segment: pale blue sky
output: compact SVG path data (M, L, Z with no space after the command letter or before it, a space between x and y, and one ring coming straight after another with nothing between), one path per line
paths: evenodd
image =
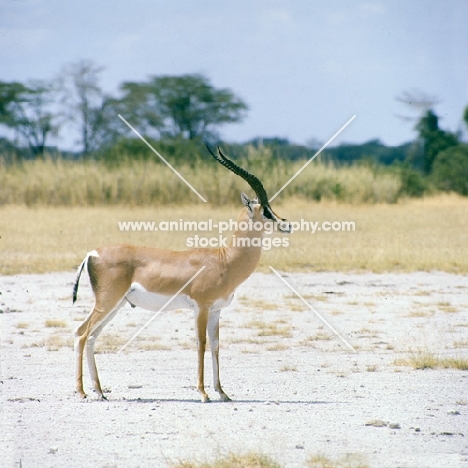
M61 0L0 0L0 80L7 81L54 77L65 64L85 57L105 66L101 83L106 92L115 92L119 83L128 80L144 80L150 75L165 74L204 73L216 87L229 87L249 104L250 110L244 123L222 127L224 140L240 142L258 136L280 136L302 144L313 138L324 142L354 114L358 116L337 141L361 143L377 137L387 144L399 144L415 137L410 123L399 120L396 115L410 113L394 98L403 91L416 88L437 96L441 102L436 108L443 127L454 131L460 128L463 109L468 105L468 2L464 0L331 1L319 0L276 1L272 0L202 1L174 0L93 1L65 2Z

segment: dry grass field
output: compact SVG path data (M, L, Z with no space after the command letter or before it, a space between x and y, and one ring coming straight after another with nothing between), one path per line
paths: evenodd
M141 161L129 158L120 164L110 165L90 160L79 161L55 160L50 159L27 161L11 165L2 164L0 154L0 204L24 204L28 206L54 205L72 206L121 205L139 206L195 203L199 201L195 194L161 162L151 160ZM335 200L352 203L394 203L404 196L400 175L390 169L369 167L364 165L338 167L315 160L308 169L300 174L286 189L281 198L298 197L308 200ZM232 204L238 197L240 191L246 189L246 183L208 157L198 160L171 161L177 169L207 200L221 204ZM305 160L292 162L274 159L263 151L253 149L248 158L238 163L261 179L268 193L273 194L304 166Z
M273 204L280 215L296 222L302 220L320 222L351 221L356 224L353 232L318 231L314 233L299 231L288 236L289 246L272 248L262 254L259 271L269 271L268 265L287 271L371 271L375 272L396 271L438 270L457 273L468 273L468 200L457 196L446 195L431 198L406 200L395 204L347 204L331 202L316 203L299 200L290 200L282 204ZM212 219L214 223L236 219L241 207L240 199L237 206L216 206L202 203L184 206L156 205L152 207L110 206L81 207L5 205L0 208L0 274L35 273L70 270L76 267L88 251L108 243L131 243L182 250L187 248L187 238L195 236L196 232L119 231L118 221L205 221ZM218 232L198 232L199 235L218 237Z

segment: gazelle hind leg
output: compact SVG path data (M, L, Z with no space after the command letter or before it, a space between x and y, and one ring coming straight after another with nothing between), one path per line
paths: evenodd
M97 330L103 322L108 322L109 315L113 316L113 311L118 309L115 303L111 307L106 308L99 306L97 302L88 317L75 329L74 349L75 355L75 388L77 392L82 398L86 397L83 385L83 355L85 345L92 332ZM93 361L93 369L97 378L97 371L95 363ZM93 352L94 342L91 347L91 351ZM90 359L88 356L88 365L90 365ZM121 299L117 303L118 306L122 301Z
M74 341L75 363L75 388L79 395L83 398L87 396L84 390L83 383L83 360L84 348L88 339L91 330L96 327L96 324L99 323L99 316L102 315L95 306L92 311L84 321L76 328Z
M206 346L206 333L208 317L208 313L207 309L201 309L195 313L195 325L197 341L198 355L198 369L197 388L201 395L201 402L209 402L210 399L204 388L204 357Z
M215 389L219 394L222 401L226 402L231 400L227 394L223 390L221 386L219 374L219 326L220 310L215 311L211 311L209 315L208 322L208 332L212 357L213 379Z
M99 399L107 399L104 395L102 389L99 378L94 354L94 348L96 339L102 331L105 326L111 321L122 307L126 301L122 300L115 308L102 322L98 324L91 330L86 343L86 352L88 368L93 388L97 394Z
M86 337L85 333L86 329L86 320L74 331L74 346L75 368L75 389L81 398L86 398L86 394L84 390L83 383L83 354L84 348L86 341ZM89 318L92 313L87 317Z

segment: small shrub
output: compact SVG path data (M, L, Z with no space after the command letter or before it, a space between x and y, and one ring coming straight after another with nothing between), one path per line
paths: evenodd
M432 170L432 176L437 187L442 190L449 191L453 191L468 197L468 145L458 145L447 149L438 154L434 162Z
M410 197L421 197L427 193L431 191L431 187L428 178L424 176L422 172L415 169L407 165L399 165L397 170L401 179L401 193L406 195Z

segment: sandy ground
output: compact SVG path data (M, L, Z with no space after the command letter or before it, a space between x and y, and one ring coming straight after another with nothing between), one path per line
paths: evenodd
M2 330L1 365L2 430L0 436L1 467L164 467L180 460L207 461L229 453L253 450L268 454L287 467L304 467L310 454L321 453L333 459L351 453L360 455L371 467L468 467L468 372L454 369L416 370L400 363L417 351L430 352L439 357L451 356L468 358L468 277L435 272L404 274L353 274L329 273L289 274L284 276L358 351L352 354L274 275L255 274L238 290L235 302L221 314L221 376L224 388L234 402L201 404L195 387L196 357L192 314L185 310L161 315L119 356L115 352L152 316L151 312L125 307L98 339L97 364L110 401L96 401L92 392L84 403L74 393L72 338L73 330L93 305L87 282L82 282L77 304L71 306L72 273L0 277L0 302ZM213 399L209 352L206 359L206 384ZM87 370L84 383L90 391Z

